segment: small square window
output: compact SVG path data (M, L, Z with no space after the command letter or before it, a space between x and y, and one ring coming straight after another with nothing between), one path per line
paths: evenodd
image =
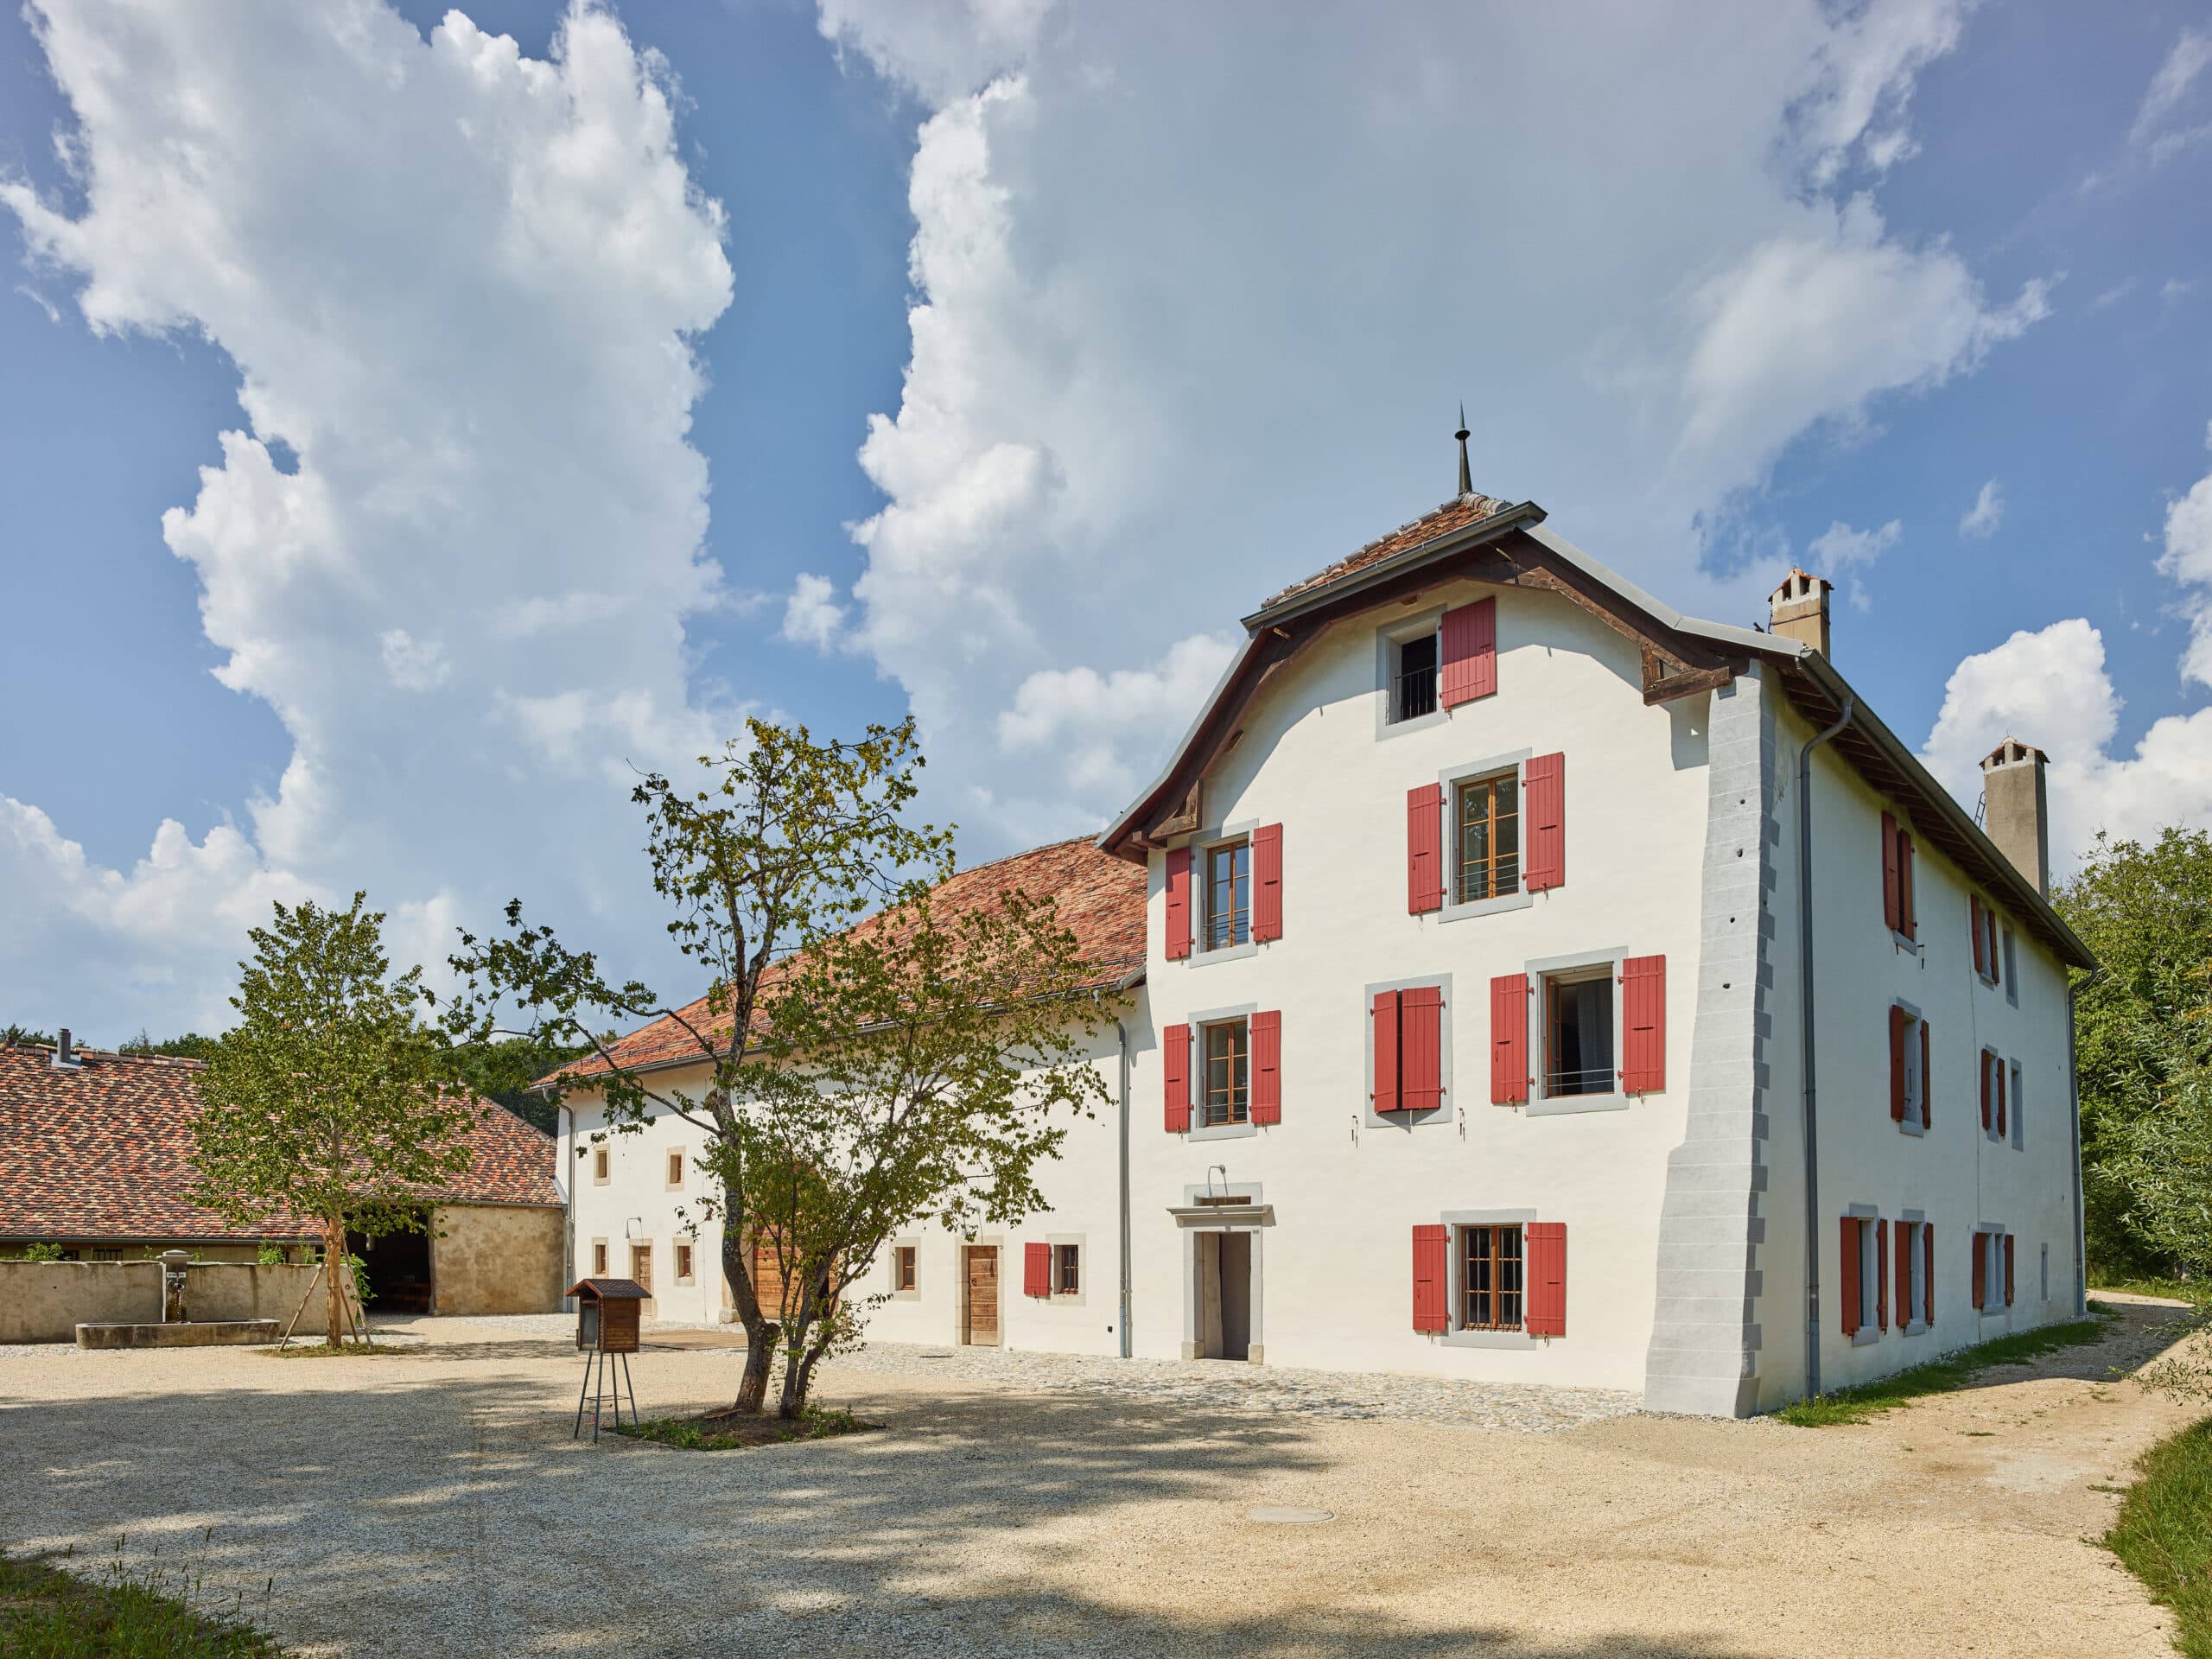
M1462 1227L1461 1327L1468 1330L1516 1331L1522 1328L1525 1286L1522 1228L1517 1225L1484 1225Z
M602 1146L593 1149L593 1178L594 1185L607 1185L610 1179L611 1160L609 1148Z
M1053 1246L1053 1293L1070 1296L1079 1293L1080 1287L1080 1246L1073 1243L1063 1243Z
M1249 941L1251 869L1249 842L1241 840L1209 848L1205 853L1205 905L1204 947L1210 950L1243 945Z
M685 1156L681 1149L669 1151L666 1156L666 1185L669 1190L681 1190L684 1184Z
M901 1292L913 1292L918 1287L918 1249L913 1245L894 1247L893 1262L893 1289Z
M1208 1127L1243 1123L1249 1118L1249 1035L1247 1020L1241 1019L1204 1026L1205 1062L1204 1124Z
M1420 718L1435 713L1439 705L1439 654L1437 633L1433 630L1394 644L1391 650L1391 682L1389 689L1389 720L1393 724Z
M1518 893L1521 887L1520 861L1519 784L1516 772L1507 772L1457 785L1454 806L1456 878L1455 902L1467 904Z
M599 1240L593 1243L593 1273L594 1276L607 1276L609 1270L609 1249L606 1241Z
M1610 963L1545 976L1543 982L1545 1027L1545 1093L1553 1097L1608 1094L1615 1091L1613 970Z

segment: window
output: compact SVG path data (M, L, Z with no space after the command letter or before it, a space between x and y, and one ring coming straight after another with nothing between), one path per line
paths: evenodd
M1205 1026L1205 1083L1203 1124L1209 1127L1246 1122L1249 1116L1249 1022L1240 1019Z
M677 1281L681 1284L690 1284L694 1279L694 1249L690 1243L679 1242L674 1245L675 1274Z
M1517 1331L1522 1328L1525 1281L1523 1268L1522 1230L1519 1225L1481 1225L1463 1227L1462 1292L1461 1327L1468 1330Z
M1931 1236L1928 1224L1924 1221L1899 1223L1900 1290L1905 1293L1897 1315L1901 1332L1918 1322L1923 1330L1932 1324L1933 1264L1930 1255Z
M1927 1022L1905 1006L1894 1004L1890 1012L1891 1115L1907 1133L1927 1130L1932 1124L1931 1078L1929 1070L1930 1039Z
M1394 724L1434 714L1438 707L1438 639L1433 631L1395 644L1392 652L1392 671L1389 692L1389 719Z
M1881 817L1881 846L1885 922L1892 932L1909 943L1916 940L1913 837L1891 813L1885 811Z
M1250 941L1251 857L1249 842L1242 840L1210 848L1205 853L1205 948L1210 950L1243 945Z
M894 1248L893 1261L893 1291L911 1293L918 1288L918 1249L911 1244Z
M2022 1068L2019 1062L2014 1061L2009 1065L2009 1082L2005 1103L2009 1116L2011 1145L2017 1149L2024 1149L2024 1135Z
M674 1149L666 1154L666 1185L669 1190L681 1190L684 1184L685 1154L681 1149Z
M1999 923L1995 910L1984 903L1978 894L1969 895L1969 916L1972 959L1976 974L1985 983L1994 985L2000 980Z
M1052 1290L1054 1294L1074 1295L1080 1292L1080 1245L1073 1243L1060 1243L1053 1246Z
M2008 1127L2007 1071L2004 1059L1993 1050L1984 1049L1980 1055L1980 1101L1981 1125L1986 1136L2001 1141L2006 1137Z
M2003 931L2002 944L2003 971L2007 1000L2014 1007L2018 1007L2019 1001L2015 934L2011 928Z
M1520 892L1520 843L1519 784L1516 772L1508 772L1459 784L1455 791L1456 903L1465 904L1510 895Z
M91 1249L89 1259L96 1262L118 1262L123 1260L123 1252L119 1248L95 1247Z
M592 1246L593 1256L593 1273L594 1276L606 1276L609 1274L608 1245L605 1240L594 1240Z
M2001 1224L1988 1224L1977 1230L1974 1239L1973 1287L1974 1306L1984 1313L2001 1312L2013 1303L2014 1241Z
M1855 1215L1842 1217L1840 1255L1840 1281L1837 1288L1840 1331L1861 1343L1871 1341L1887 1326L1887 1239L1883 1222L1874 1216Z
M604 1185L608 1183L610 1177L610 1150L605 1147L598 1147L593 1150L593 1177L594 1185Z
M1546 1095L1555 1097L1612 1093L1615 1088L1613 971L1610 963L1546 976L1543 981L1545 1039L1544 1073Z

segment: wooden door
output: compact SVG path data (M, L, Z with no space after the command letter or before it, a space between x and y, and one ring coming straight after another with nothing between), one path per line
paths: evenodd
M968 1246L964 1247L965 1281L963 1342L974 1345L999 1345L1001 1341L999 1325L999 1254L997 1247Z
M631 1268L630 1276L649 1294L641 1311L650 1314L654 1309L651 1294L652 1289L652 1249L650 1243L634 1243L630 1247Z

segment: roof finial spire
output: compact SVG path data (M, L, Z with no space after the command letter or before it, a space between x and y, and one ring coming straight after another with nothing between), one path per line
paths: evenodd
M1467 448L1470 433L1465 423L1464 400L1460 400L1459 428L1455 435L1459 446L1459 494L1462 499L1474 494L1471 482Z

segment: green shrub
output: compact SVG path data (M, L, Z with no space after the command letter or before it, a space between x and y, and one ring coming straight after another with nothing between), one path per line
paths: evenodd
M2117 1522L2101 1541L2143 1582L2153 1599L2172 1610L2180 1627L2177 1648L2186 1659L2212 1659L2212 1419L2208 1417L2155 1446L2137 1461L2140 1478L2128 1491Z

